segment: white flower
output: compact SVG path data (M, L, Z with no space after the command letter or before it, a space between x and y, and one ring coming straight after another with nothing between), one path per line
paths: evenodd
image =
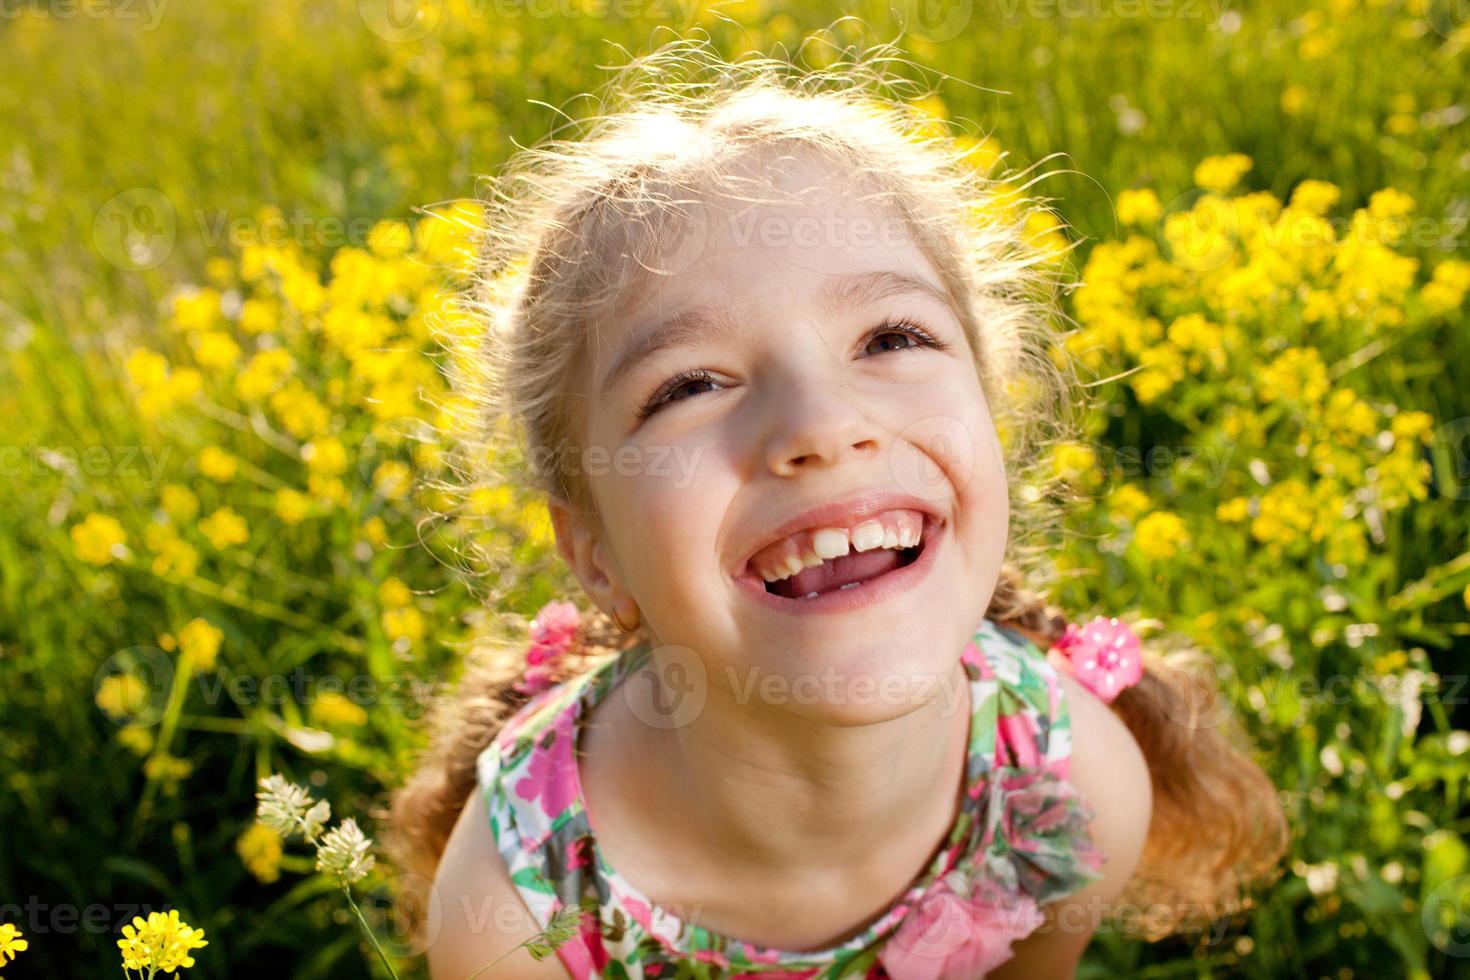
M301 831L308 841L315 838L330 817L330 806L325 800L314 803L306 788L288 782L278 773L260 780L260 790L257 794L257 820L284 838L288 838Z
M374 867L375 859L369 852L373 842L362 833L354 818L347 818L337 827L327 832L318 849L317 870L334 876L343 884L356 883Z

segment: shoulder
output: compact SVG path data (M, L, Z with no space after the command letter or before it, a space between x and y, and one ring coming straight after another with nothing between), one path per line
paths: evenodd
M1058 670L1058 677L1070 711L1073 741L1069 780L1096 812L1092 825L1094 840L1108 857L1103 869L1105 878L1095 886L1109 901L1121 893L1134 873L1147 838L1153 803L1152 780L1144 754L1129 728L1115 712L1064 670Z
M538 962L521 945L542 931L534 916L520 896L492 835L482 792L478 786L469 796L446 845L431 891L427 956L431 976L437 980L463 980L500 956L505 957L480 976L489 979L512 976L532 980L565 980L570 974L554 955Z

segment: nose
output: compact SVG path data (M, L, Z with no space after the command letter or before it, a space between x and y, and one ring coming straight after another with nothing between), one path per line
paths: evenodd
M772 407L775 420L766 448L767 465L775 475L787 477L815 469L828 468L851 456L873 456L880 451L881 433L879 427L864 414L856 392L838 382L825 385L809 375L790 385L785 395Z

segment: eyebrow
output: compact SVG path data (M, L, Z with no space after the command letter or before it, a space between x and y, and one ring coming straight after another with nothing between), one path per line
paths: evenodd
M728 341L737 337L739 325L728 308L697 307L679 312L645 333L625 348L604 376L600 388L604 396L641 362L662 351L689 347L706 340ZM818 293L818 307L831 316L846 309L874 303L900 295L915 294L931 298L947 308L951 307L950 299L943 289L925 278L897 271L878 271L837 277L828 282Z

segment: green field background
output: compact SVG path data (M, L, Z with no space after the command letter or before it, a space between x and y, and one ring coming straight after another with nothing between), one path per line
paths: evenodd
M29 940L5 977L119 976L118 928L136 912L172 907L210 939L187 976L386 977L337 893L298 846L278 855L252 826L256 780L282 771L375 833L421 742L423 709L500 611L528 616L568 588L541 503L503 486L454 502L433 488L457 423L436 353L462 271L457 206L513 152L584 110L610 67L695 29L727 56L804 51L815 66L836 48L894 40L935 92L919 106L1016 170L1036 166L1056 217L1035 231L1076 247L1056 260L1076 282L1057 331L1100 379L1083 442L1051 449L1053 478L1083 491L1058 546L1068 609L1154 620L1212 655L1230 715L1247 729L1293 825L1282 877L1227 934L1146 944L1120 928L1097 937L1079 977L1450 977L1470 970L1470 850L1465 846L1470 575L1470 343L1464 297L1470 282L1470 10L1460 1L1009 0L830 8L772 0L722 4L226 0L7 3L0 25L0 790L0 914ZM399 881L384 863L359 889L401 976L426 975L386 910ZM465 556L483 556L494 573L467 579Z

